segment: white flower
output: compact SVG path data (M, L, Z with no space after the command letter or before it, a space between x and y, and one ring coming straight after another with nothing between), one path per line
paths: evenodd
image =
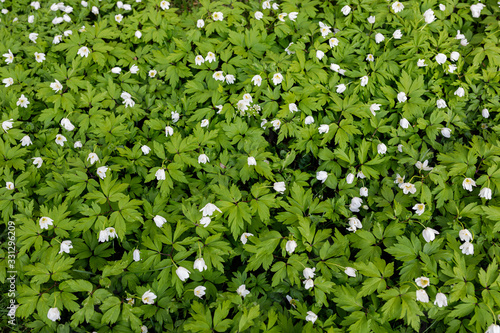
M54 83L53 81L50 85L50 89L51 87L56 93L62 90L63 88L62 84L57 80L56 79Z
M295 53L294 51L290 51L289 48L291 46L295 43L291 42L287 47L286 49L285 47L285 51L286 51L288 55L295 54Z
M216 60L216 57L214 53L210 52L208 52L206 58L205 56L205 61L209 61L207 62L211 63Z
M273 186L274 190L282 194L284 194L284 192L286 189L285 183L283 182L275 182Z
M439 8L441 11L445 11L446 10L446 6L442 4L439 4Z
M401 103L405 102L407 101L407 97L405 93L406 92L399 92L397 95L398 102Z
M198 55L195 58L195 64L199 66L200 65L204 63L205 59L202 57L204 56Z
M401 39L402 37L402 33L400 29L398 29L394 31L393 36L394 39Z
M336 72L339 72L340 70L340 66L338 64L332 63L331 62L330 69Z
M436 18L432 9L429 9L425 11L423 15L426 23L429 24L435 21L436 19Z
M419 59L417 63L418 68L419 67L424 67L428 65L426 64L425 63L425 59Z
M368 76L364 76L360 78L361 82L361 86L366 86L369 80Z
M487 200L491 200L492 196L492 190L490 188L486 187L480 190L479 197L483 198Z
M172 127L168 126L166 126L165 131L166 137L171 136L172 136L174 132Z
M459 59L460 55L458 52L454 51L455 52L452 52L450 56L450 60L455 61L457 61Z
M335 87L337 87L336 92L340 94L341 93L343 93L346 89L346 85L344 84L340 84Z
M387 146L383 143L381 143L377 145L377 150L378 154L382 154L382 155L386 153L387 151Z
M255 75L251 80L252 83L256 86L261 86L262 81L262 77L259 75Z
M351 203L349 209L353 212L359 212L359 208L361 207L362 203L363 202L361 198L357 197L353 197L351 201Z
M89 51L88 47L84 46L80 48L77 53L79 55L82 57L88 57L89 53L90 55L90 49Z
M207 119L203 119L200 124L201 127L207 127L209 124L209 120Z
M470 242L473 238L473 237L471 233L468 229L463 229L459 231L459 236L461 241L466 242Z
M491 325L490 325L485 333L500 333L500 325L493 324Z
M416 167L420 170L426 171L430 171L434 168L428 166L428 160L425 160L423 163L419 161L416 162L415 167Z
M162 10L168 10L170 7L170 3L167 1L161 1L160 6Z
M223 19L223 13L221 12L214 12L212 15L212 19L215 21L222 21Z
M207 155L203 154L202 154L200 155L199 155L198 159L198 163L201 164L205 164L210 161Z
M140 255L140 250L136 249L133 252L133 260L137 262L141 260Z
M89 153L87 160L90 160L90 164L92 165L96 162L99 161L99 158L97 154L95 153Z
M313 288L314 286L314 281L311 279L305 279L307 280L303 281L305 289L307 290Z
M352 184L354 180L355 176L353 175L355 174L349 173L346 178L346 183L348 184Z
M351 277L356 277L356 269L355 269L351 267L346 267L344 272L346 272L344 273Z
M423 276L416 279L415 278L416 285L422 288L427 288L425 287L429 286L430 282L429 278Z
M318 130L319 134L321 134L328 133L329 131L329 127L330 129L329 125L325 124L323 124L319 126Z
M322 37L326 38L327 35L331 33L331 27L327 25L322 23L323 22L319 22L320 30Z
M141 148L142 151L144 155L150 154L148 153L152 150L151 149L149 146L145 145L144 144Z
M368 54L365 60L372 62L374 61L374 56L372 54Z
M233 84L235 81L235 76L231 74L229 74L225 76L225 79L228 84Z
M245 285L244 284L240 286L239 286L237 290L236 291L238 295L244 298L249 294L250 294L250 291L247 290Z
M288 16L290 20L295 21L298 16L298 12L290 12Z
M284 79L282 74L280 73L276 73L275 75L274 73L272 80L274 85L278 85L278 84L282 83L283 79Z
M352 216L354 217L349 218L349 228L347 228L347 230L352 232L356 232L357 229L361 229L363 227L361 222L356 216Z
M447 300L447 298L445 294L441 293L437 293L436 295L436 299L435 300L434 305L436 305L441 308L442 307L444 307L448 305Z
M278 10L279 9L279 5L277 3L273 3L272 5L272 9L274 10Z
M339 40L336 38L333 37L329 39L329 46L332 48L339 45Z
M325 171L321 171L317 172L316 176L317 180L322 181L320 182L324 183L328 177L328 173Z
M425 241L429 243L435 239L435 235L440 233L434 229L428 227L424 229L422 233L423 237L425 240Z
M476 185L475 181L473 179L469 178L465 178L462 184L463 188L471 192L473 191L473 186L475 187Z
M60 253L64 252L69 254L71 249L73 248L72 243L70 240L66 240L66 241L61 242L59 254L62 254Z
M175 123L180 119L180 114L178 112L174 111L171 112L172 121Z
M316 57L320 60L324 57L325 53L320 50L317 50L316 53Z
M104 179L106 176L106 172L108 169L108 167L106 166L100 166L102 167L97 168L96 172L98 176L102 179Z
M440 53L436 55L435 59L438 64L444 64L446 62L447 58L445 54L441 53Z
M197 22L197 28L201 28L200 29L204 27L205 23L203 19L198 19Z
M212 76L216 81L220 81L224 82L225 81L225 77L224 76L223 71L216 71Z
M81 148L82 146L82 145L81 141L76 141L74 144L74 148Z
M207 270L207 266L203 258L199 258L194 261L193 269L197 269L201 272L203 272L203 270Z
M144 304L154 304L154 301L157 297L154 293L149 290L142 295L142 300Z
M5 78L7 79L3 79L2 81L5 85L5 87L8 87L14 84L14 82L13 78Z
M57 134L56 137L55 141L57 145L64 146L64 142L68 141L67 140L65 137L60 134Z
M401 12L404 8L404 5L398 1L397 1L392 4L392 9L393 9L395 13Z
M48 319L49 319L55 322L56 321L61 319L60 314L60 310L59 312L58 308L50 308L48 311L47 315Z
M303 271L303 275L305 279L310 279L314 278L315 274L315 268L305 268Z
M305 320L308 321L312 322L313 325L315 321L316 321L318 317L314 312L310 311L308 311Z
M447 128L442 128L441 130L441 134L445 137L448 138L450 138L451 134L451 129Z
M460 31L461 30L457 30L457 34L455 38L456 39L460 40L465 39L465 35L461 34Z
M53 224L53 219L52 219L48 217L41 217L39 220L39 224L41 229L48 229L49 225L52 226Z
M295 240L288 240L285 246L286 251L291 255L295 250L297 246L297 244Z
M447 105L444 99L439 99L436 102L438 110L439 109L448 107L447 106Z
M52 21L53 24L59 24L63 22L64 20L64 18L62 17L58 17L56 16Z
M148 75L150 78L154 78L157 74L157 71L153 69L154 70L150 70L148 73Z
M367 19L368 23L373 24L375 23L376 17L374 16L369 16Z
M486 109L486 108L482 110L482 116L485 118L489 118L489 114L490 116L488 109Z
M404 184L404 182L405 176L402 177L398 174L396 174L396 178L394 182L396 184L398 184L398 187L402 188Z
M299 111L297 105L295 103L291 103L287 106L289 107L289 110L292 114L293 112L297 112Z
M38 1L34 1L32 2L31 2L30 6L31 6L36 10L38 10L40 7L40 3Z
M105 229L100 231L98 241L101 242L105 242L109 240L109 233L107 229Z
M398 144L397 148L400 153L404 152L403 151L403 145L402 144Z
M156 179L159 180L164 180L166 179L165 170L163 169L158 169L155 174Z
M362 173L364 172L360 171L357 173L357 177L361 179L363 179L367 177Z
M8 65L9 64L13 62L14 58L13 54L9 48L9 52L2 55L6 58L5 61Z
M410 125L409 121L405 118L402 118L400 121L400 125L403 129L407 129Z
M162 217L164 216L156 215L153 219L158 228L160 228L167 222L166 218ZM161 168L160 170L162 170Z
M197 286L194 290L194 295L200 298L202 298L205 294L206 287L202 286Z
M40 157L36 157L32 158L33 160L33 164L37 166L37 168L40 168L41 167L43 163L43 159Z
M459 97L463 97L465 94L465 90L461 87L460 87L454 92L454 96L455 95Z
M422 303L427 303L429 302L429 298L428 295L424 289L420 289L416 291L416 297L417 301L424 302Z
M360 190L360 196L368 197L368 188L366 187L361 187Z
M282 13L278 15L278 19L283 22L285 22L285 17L289 14L285 13Z
M93 6L91 10L93 14L98 15L99 13L99 9L95 6Z
M24 146L28 146L32 144L32 142L29 136L30 135L26 135L19 141L21 141L21 145Z
M485 6L484 4L480 3L472 5L470 7L472 15L472 17L477 18L479 17L482 10Z
M246 232L242 234L240 238L241 242L245 245L247 243L248 237L253 236L255 236L251 233L248 233Z
M211 222L211 218L207 216L203 217L202 217L199 222L202 225L206 228Z
M212 216L215 211L222 213L222 212L216 205L211 203L207 203L201 210L200 208L200 212L202 212L203 216Z
M281 125L281 121L279 119L275 119L271 121L272 127L273 125L274 130L277 130L275 131L279 130L279 129Z
M36 41L38 37L38 33L30 33L28 37L29 37L30 40L34 43L36 43Z
M376 115L375 111L381 110L380 109L381 104L373 103L375 104L371 104L370 109L371 113L375 116Z
M469 44L467 40L467 38L466 40L465 38L460 41L460 42L462 46L467 46Z
M9 190L14 190L15 186L14 187L14 183L10 182L6 182L6 188Z
M381 33L377 33L375 36L375 40L377 44L378 44L383 41L385 40L385 38Z
M248 157L247 159L247 163L249 166L253 165L257 165L257 163L254 157Z
M416 211L414 212L418 215L422 215L424 213L425 209L425 204L421 203L414 205L412 209Z
M408 183L404 183L399 187L403 189L403 193L405 194L412 193L410 194L415 194L416 192L416 188L414 184Z
M342 13L346 16L351 12L351 8L347 5L345 5L341 10Z
M314 118L311 116L307 116L304 121L306 126L307 125L314 123Z
M27 98L26 98L24 94L23 93L16 103L17 106L21 106L22 107L27 108L30 103Z
M468 255L473 255L474 253L474 245L469 242L465 242L459 247L462 251L463 254Z

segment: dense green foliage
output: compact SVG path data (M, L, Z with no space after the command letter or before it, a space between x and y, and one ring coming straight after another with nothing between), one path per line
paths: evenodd
M384 0L245 2L227 0L194 2L187 11L157 0L97 1L40 2L40 8L28 0L1 1L0 44L0 95L2 132L0 136L0 204L3 229L0 253L0 281L4 283L2 305L8 306L9 271L17 270L16 327L3 315L0 324L15 331L50 332L230 332L483 332L499 320L500 310L500 211L499 124L500 10L496 2L427 1L389 2ZM8 222L15 225L15 262L9 262Z

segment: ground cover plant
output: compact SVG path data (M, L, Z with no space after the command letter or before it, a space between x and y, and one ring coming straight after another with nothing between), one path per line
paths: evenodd
M499 120L500 10L496 1L297 1L208 1L171 3L157 0L97 1L0 1L0 97L1 111L0 160L2 237L0 279L3 284L1 328L17 332L500 332L500 313L500 215Z

